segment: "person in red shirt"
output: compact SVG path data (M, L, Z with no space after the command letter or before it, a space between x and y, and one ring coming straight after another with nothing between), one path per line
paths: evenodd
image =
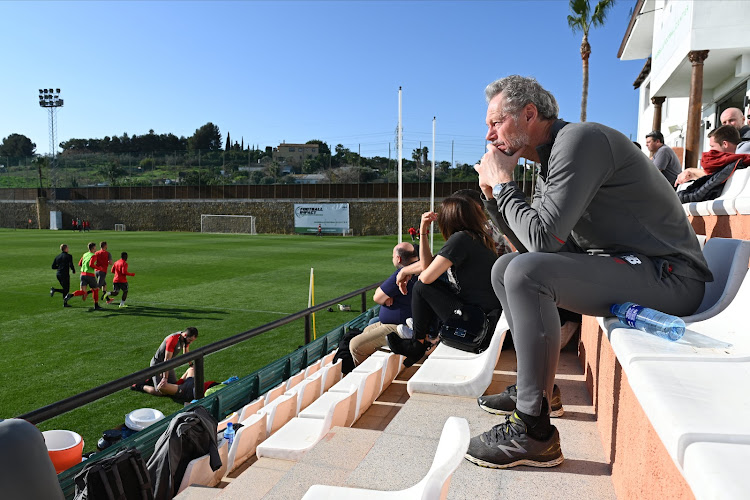
M95 271L95 275L102 297L106 299L106 279L107 271L112 261L112 255L107 249L107 242L103 240L100 244L100 250L95 253L94 267Z
M128 256L127 252L121 252L121 259L115 262L112 266L111 270L114 275L113 284L113 291L105 295L107 304L109 304L113 301L112 297L117 296L121 290L123 293L119 307L122 308L128 307L125 303L128 293L128 287L127 276L135 276L135 273L128 272L128 264L127 262Z
M174 333L165 337L156 352L150 363L151 367L157 365L189 351L189 345L198 337L198 329L195 327L188 327L183 331ZM139 388L140 384L136 384L135 389L140 390L152 395L159 396L166 395L159 391L159 386L164 386L163 382L176 385L177 379L174 369L159 374L152 377L152 386L146 385Z
M412 241L413 244L416 241L417 231L413 226L408 229L409 236L410 234Z

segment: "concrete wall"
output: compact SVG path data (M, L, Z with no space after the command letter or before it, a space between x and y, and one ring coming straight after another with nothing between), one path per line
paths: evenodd
M63 228L70 229L73 217L91 221L91 230L113 230L116 223L124 223L129 231L180 231L195 232L200 231L200 214L215 214L252 215L256 217L256 230L260 233L292 234L294 229L293 212L294 204L304 202L320 202L320 200L226 200L102 201L55 201L39 199L39 220L37 216L37 203L30 201L0 201L0 227L13 228L29 228L28 219L32 220L31 228L49 228L49 213L54 210L62 212ZM380 200L374 199L365 201L355 200L335 200L350 203L350 226L356 235L369 235L394 234L398 233L397 210L397 201L392 199ZM429 209L429 199L403 201L404 232L412 225L418 229L421 214Z

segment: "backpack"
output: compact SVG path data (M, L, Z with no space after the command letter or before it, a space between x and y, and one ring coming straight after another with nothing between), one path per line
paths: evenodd
M485 314L479 306L464 304L460 309L461 315L455 311L440 325L439 334L441 342L456 349L477 354L483 352L489 347L500 313L497 309Z
M339 343L338 350L333 360L334 365L340 358L342 361L342 374L348 374L355 368L355 364L349 348L350 341L356 336L362 333L362 330L355 328L351 328L344 334Z
M135 448L127 448L110 457L88 464L75 476L75 493L74 500L154 500L149 473L139 451Z

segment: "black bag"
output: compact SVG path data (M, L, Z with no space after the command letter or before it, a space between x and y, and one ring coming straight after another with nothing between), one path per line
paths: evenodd
M740 160L729 164L712 174L697 179L685 189L677 192L678 197L681 203L686 203L713 200L720 196L724 188L725 183L737 168L744 168Z
M340 358L342 361L342 374L348 374L355 368L355 364L349 348L350 340L364 331L356 328L351 328L341 338L337 352L333 360L334 365Z
M150 500L154 499L149 473L144 461L136 448L128 448L119 452L111 457L94 462L85 466L75 477L75 493L74 500Z
M493 310L489 314L485 314L482 309L476 306L466 304L459 310L455 311L450 317L445 320L439 330L440 341L451 347L468 352L480 353L488 348L499 316L499 310Z

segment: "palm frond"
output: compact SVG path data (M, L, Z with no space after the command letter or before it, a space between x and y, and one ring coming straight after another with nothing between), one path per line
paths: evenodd
M600 0L595 7L593 15L591 17L591 26L602 26L605 22L608 11L614 6L616 0Z

